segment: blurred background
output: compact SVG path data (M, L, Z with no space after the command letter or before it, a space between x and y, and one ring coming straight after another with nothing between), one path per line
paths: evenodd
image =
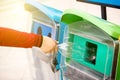
M17 30L28 32L31 32L32 18L32 17L31 13L30 13L25 10L24 11L24 6L25 0L0 0L1 1L0 4L0 26L3 27L8 27L13 28ZM84 2L80 2L76 0L35 0L37 1L48 6L55 8L59 10L64 11L65 9L72 8L80 10L82 10L89 13L99 17L101 18L101 9L100 5L86 3ZM106 7L107 13L107 20L116 24L120 25L120 10L116 8L108 7Z

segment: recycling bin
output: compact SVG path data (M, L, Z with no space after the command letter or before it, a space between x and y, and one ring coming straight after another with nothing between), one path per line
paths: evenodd
M120 34L120 26L104 20L97 17L89 14L85 12L76 10L74 9L69 9L64 11L62 16L61 18L61 22L65 23L67 27L66 26L63 42L60 46L59 49L62 55L61 64L61 68L63 76L63 80L106 80L115 79L115 75L116 65L115 58L118 54L119 53L119 49L115 49L118 48L119 44L118 38Z
M63 12L54 8L44 5L32 0L26 0L25 7L26 10L31 12L32 13L33 21L31 32L35 33L36 34L42 34L42 35L50 37L59 42L57 43L60 44L63 42L64 31L65 27L66 27L64 23L61 22L61 16ZM58 52L55 58L56 58L57 62L57 64L55 64L57 72L58 71L60 71L61 56L60 52ZM62 78L62 77L61 75L59 79L61 80ZM58 73L61 74L61 73L62 72Z

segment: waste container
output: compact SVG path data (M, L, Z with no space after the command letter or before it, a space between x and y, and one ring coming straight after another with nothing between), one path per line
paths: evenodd
M32 13L33 21L32 28L32 32L36 33L37 34L42 34L46 36L52 37L54 39L58 40L58 35L59 31L58 33L59 29L58 31L59 28L58 23L59 25L60 18L62 11L60 11L50 7L44 5L32 0L26 0L25 6L25 10L26 9Z
M119 49L115 49L119 47L119 43L118 38L120 34L120 26L109 22L94 16L84 12L73 9L69 9L64 11L62 16L61 18L61 22L65 23L67 26L65 30L65 34L64 37L63 42L60 46L60 51L62 55L61 64L61 68L63 76L63 80L98 80L115 79L115 75L116 65L115 59L116 59L119 52ZM63 63L64 61L64 65Z
M56 40L56 42L57 40L59 44L63 42L63 38L65 25L66 24L62 23L60 19L61 19L61 16L63 12L54 8L41 4L36 1L30 0L26 0L25 7L25 9L31 12L32 13L33 19L32 30L30 30L34 33L38 34L42 34L42 35L50 37ZM56 56L57 60L56 69L59 70L59 66L61 57L61 55L58 51L58 54Z

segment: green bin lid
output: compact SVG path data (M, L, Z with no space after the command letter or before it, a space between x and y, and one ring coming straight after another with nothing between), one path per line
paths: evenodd
M115 24L107 21L98 17L94 16L82 11L74 9L68 9L64 11L61 18L61 21L67 24L71 24L71 23L83 20L86 20L90 22L98 27L107 33L114 38L118 39L120 35L120 25Z

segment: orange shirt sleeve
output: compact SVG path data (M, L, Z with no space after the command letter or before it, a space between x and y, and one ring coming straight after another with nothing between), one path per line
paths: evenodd
M36 46L40 47L42 43L43 37L42 35L38 35L33 33L28 33L15 30L7 28L0 27L0 46L7 46L16 47L31 48L32 46Z

